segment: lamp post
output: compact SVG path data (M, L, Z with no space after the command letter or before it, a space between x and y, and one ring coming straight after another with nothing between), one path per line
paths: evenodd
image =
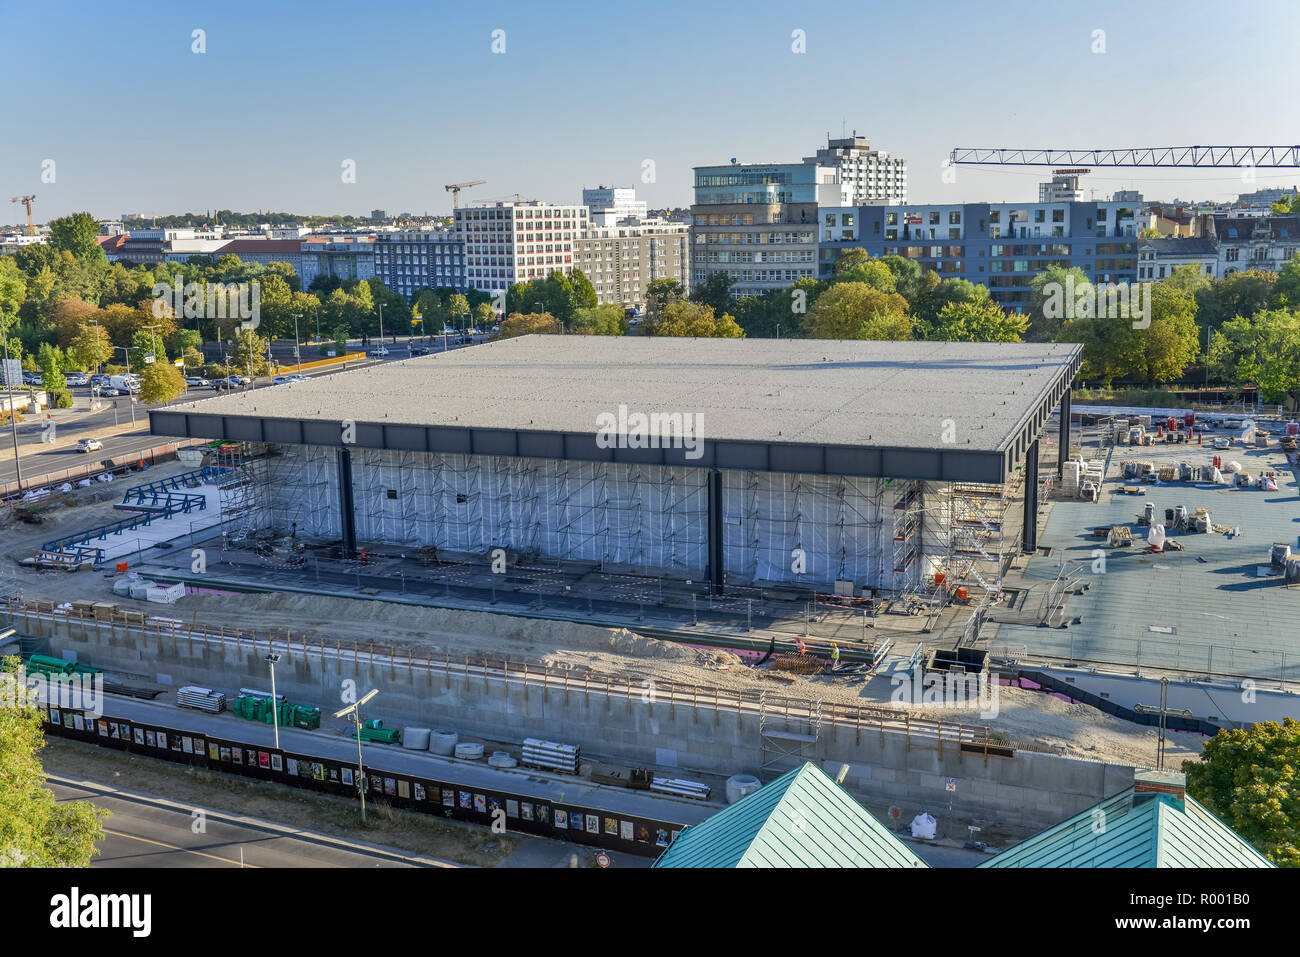
M273 716L274 732L274 743L276 750L280 748L278 720L278 703L276 694L275 675L275 665L280 659L280 655L273 653L268 653L264 660L269 664L271 681L271 704Z
M382 316L383 310L383 305L381 302L378 306L379 314L379 346L382 350L384 347L384 340Z
M135 407L134 396L128 384L128 397L130 400L130 404L132 420L132 425L135 426ZM126 366L128 375L130 371L129 352L136 347L130 346L115 347L115 350L119 349L124 351L126 355ZM116 406L116 402L113 404Z
M340 711L335 713L336 718L351 715L354 721L357 749L357 785L360 797L362 824L366 823L364 776L364 772L362 760L359 710L361 706L367 703L378 694L378 689L373 689L355 703Z
M301 373L301 362L298 326L300 315L294 315L295 329L295 356L298 372Z

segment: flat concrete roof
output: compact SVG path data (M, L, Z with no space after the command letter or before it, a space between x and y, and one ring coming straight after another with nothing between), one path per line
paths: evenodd
M1082 348L1073 344L980 343L571 336L528 336L313 378L307 381L217 397L151 411L151 431L163 435L339 445L340 422L357 423L355 447L679 464L783 471L1000 481L1013 469L1078 370ZM621 404L630 412L695 414L705 448L703 457L683 458L679 450L599 449L595 442L601 413L617 415Z

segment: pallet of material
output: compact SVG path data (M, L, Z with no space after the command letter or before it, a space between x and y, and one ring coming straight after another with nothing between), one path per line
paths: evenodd
M177 694L177 702L179 706L212 713L219 713L225 709L225 695L220 692L216 692L211 689L194 686L185 686L178 689Z
M523 765L570 774L577 774L581 755L578 746L546 741L534 738L524 739L520 761Z

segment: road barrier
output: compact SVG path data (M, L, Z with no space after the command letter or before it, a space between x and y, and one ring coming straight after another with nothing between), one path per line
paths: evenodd
M36 489L55 487L65 483L74 483L84 478L94 478L105 472L114 472L141 462L151 466L175 459L179 445L175 441L132 452L125 453L106 459L90 461L85 464L49 472L29 478L25 474L22 484L23 493ZM19 482L13 481L0 485L0 501L18 498Z

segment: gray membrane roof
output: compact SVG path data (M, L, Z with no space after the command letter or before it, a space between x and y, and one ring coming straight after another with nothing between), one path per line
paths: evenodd
M508 441L473 442L458 450L449 433L492 432L594 439L601 413L617 414L621 404L630 412L695 414L705 443L793 447L805 450L908 450L950 455L949 472L961 455L996 458L1007 471L1020 459L1027 431L1040 429L1079 366L1081 347L1072 344L919 342L570 336L533 335L317 377L310 380L171 406L151 413L154 434L292 441L284 428L256 434L247 424L256 419L336 425L346 419L381 429L359 429L358 446L510 454ZM817 471L890 475L890 469L823 464ZM916 477L943 478L944 467L932 455L933 475L918 463ZM395 425L434 430L438 437L414 440L415 432ZM324 432L315 428L300 441L319 443ZM560 457L591 458L566 445ZM892 474L905 478L909 469L896 462ZM218 429L215 419L240 424ZM710 456L699 464L722 466Z

